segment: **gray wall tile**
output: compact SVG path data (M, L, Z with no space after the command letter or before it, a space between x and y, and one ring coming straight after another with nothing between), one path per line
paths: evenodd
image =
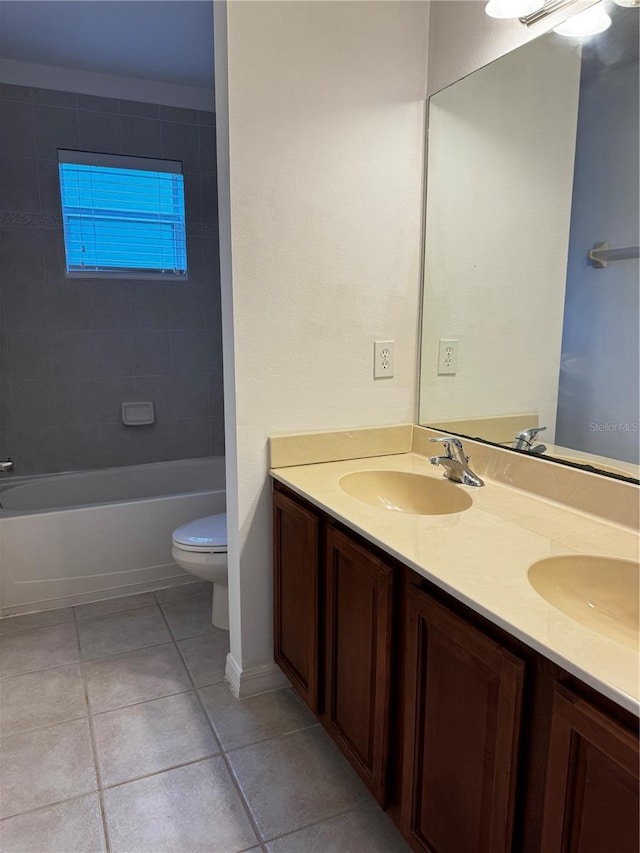
M52 386L55 401L56 419L57 424L63 426L110 424L121 424L121 403L127 401L136 399L134 377L124 377L114 377L79 379L66 377L55 381Z
M173 398L173 417L178 418L208 417L210 413L209 402L209 378L206 374L183 376L173 374L172 378Z
M151 157L161 157L160 122L152 119L123 116L121 120L122 152L129 155Z
M3 83L0 83L0 100L16 101L23 102L31 102L32 98L32 90L28 87Z
M51 319L48 306L49 289L44 281L27 281L16 286L9 285L3 288L3 302L7 327L14 331L19 330L35 330L48 328Z
M37 161L23 158L2 156L0 160L0 206L3 211L30 212L38 212L40 208L40 199L37 172Z
M106 113L119 113L119 103L117 99L108 98L83 94L77 94L77 105L80 110L96 111Z
M208 358L206 331L171 331L171 368L173 373L185 375L195 375L211 368Z
M30 157L35 155L36 151L33 115L33 108L31 103L14 101L0 101L0 126L2 130L0 137L0 155Z
M159 105L134 101L120 100L120 114L124 116L134 116L148 118L158 119L160 115Z
M52 366L50 336L46 331L12 330L7 332L9 371L9 375L25 379L35 379L46 378L52 375Z
M169 122L161 122L162 156L166 158L181 161L183 165L184 172L197 174L199 170L199 155L198 126Z
M54 392L50 380L25 380L13 379L11 383L11 402L13 422L17 428L28 429L33 429L43 426L56 426L56 404Z
M219 271L217 238L188 235L189 280L176 282L66 277L57 160L57 147L81 148L104 152L167 157L184 162L188 227L217 224L214 142L215 114L41 89L0 86L0 111L13 128L0 151L7 158L4 172L0 161L0 206L21 215L24 225L0 229L0 455L12 455L20 472L26 474L149 462L224 452L220 340ZM123 427L119 405L125 400L153 400L157 422L149 428Z
M176 433L174 454L176 459L197 458L208 455L209 449L209 423L207 418L182 419L175 420L175 429Z
M33 107L36 136L36 148L38 157L51 160L58 161L58 148L76 150L79 144L78 121L78 113L74 110L48 106L37 105Z
M125 281L111 280L95 280L86 286L89 297L89 324L91 328L100 329L129 329L132 324L132 316L130 292L132 285Z
M104 153L123 154L122 145L120 116L112 114L82 110L78 112L79 128L79 145L81 149Z
M51 90L39 88L33 88L33 102L37 104L75 109L77 106L77 97L76 93L71 92Z
M52 214L57 216L61 216L61 200L58 163L53 160L45 160L39 159L37 162L37 173L40 195L40 209L42 213Z
M205 174L212 175L217 173L216 160L216 150L215 127L209 126L199 126L199 133L200 173Z
M169 284L161 281L138 281L131 289L132 322L135 329L169 329L169 321L168 306L169 300L169 289L175 286L173 282Z
M176 283L176 286L169 290L169 320L170 328L176 330L188 329L201 330L206 329L204 310L203 288L196 282L187 281Z
M215 113L208 111L198 111L198 122L200 125L211 126L215 126Z
M198 120L198 114L196 110L162 105L160 108L160 116L162 120L166 121L187 123L188 124L197 124Z
M171 373L170 333L165 330L140 330L135 336L134 375L165 375Z

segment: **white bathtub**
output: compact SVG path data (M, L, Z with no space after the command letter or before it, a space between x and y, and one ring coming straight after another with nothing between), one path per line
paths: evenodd
M192 577L177 567L171 557L171 534L176 527L199 517L226 511L224 457L215 457L37 477L9 478L0 481L0 616L43 610L125 595L191 581Z

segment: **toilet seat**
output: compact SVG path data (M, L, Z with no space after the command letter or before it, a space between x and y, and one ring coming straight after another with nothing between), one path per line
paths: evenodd
M204 517L188 523L176 529L173 534L172 540L174 548L181 551L194 552L205 554L227 554L227 536L226 513Z

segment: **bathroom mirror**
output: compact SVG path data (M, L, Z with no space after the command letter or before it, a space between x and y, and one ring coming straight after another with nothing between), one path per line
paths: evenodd
M638 26L639 10L610 4L612 26L605 32L580 41L549 32L434 95L429 102L428 158L419 423L537 454L568 464L591 466L606 475L639 479L638 215ZM529 444L515 441L518 432L546 426Z

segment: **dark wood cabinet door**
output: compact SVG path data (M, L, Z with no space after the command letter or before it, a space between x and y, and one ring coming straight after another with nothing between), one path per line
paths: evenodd
M379 802L384 805L386 796L390 705L391 623L393 569L372 553L339 531L329 528L327 535L325 591L326 633L325 711L322 720L323 724Z
M501 853L511 850L524 663L469 623L440 604L419 588L410 585L407 596L406 697L401 817L404 830L415 848L433 853Z
M311 710L317 714L319 709L319 519L315 514L280 492L275 490L273 497L274 595L274 658Z
M638 771L639 756L637 732L633 733L580 697L558 685L554 699L548 762L542 836L542 853L639 853L639 794Z

